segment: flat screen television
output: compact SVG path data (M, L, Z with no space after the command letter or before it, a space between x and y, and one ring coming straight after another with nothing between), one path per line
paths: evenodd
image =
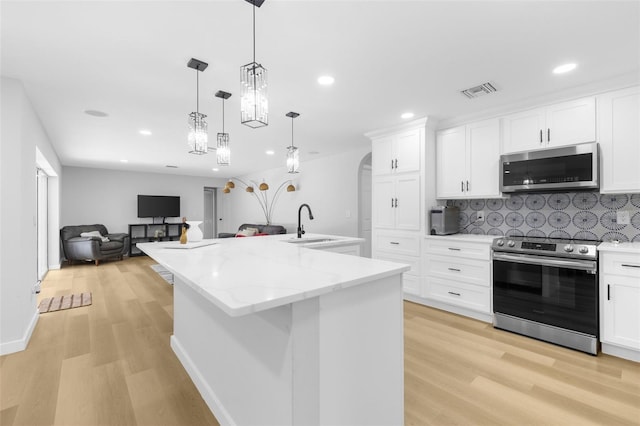
M142 195L138 195L138 218L159 217L180 217L180 196L164 196Z

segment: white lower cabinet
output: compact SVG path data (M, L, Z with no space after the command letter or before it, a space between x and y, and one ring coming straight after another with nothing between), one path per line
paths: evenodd
M360 243L356 243L358 244L342 245L332 246L324 248L325 247L319 247L316 249L331 252L356 256L361 256L361 247Z
M423 261L425 278L422 294L426 299L446 304L443 308L451 307L453 312L465 314L465 310L476 312L488 317L491 315L491 263L490 240L474 241L463 241L458 237L426 237ZM454 308L463 308L462 312Z
M600 297L601 303L600 324L602 351L608 353L637 361L640 361L640 252L630 253L606 252L600 254Z
M403 286L404 292L410 294L418 296L420 292L421 262L420 259L420 234L407 232L407 233L388 231L374 231L372 252L373 258L410 265L411 269L403 274Z

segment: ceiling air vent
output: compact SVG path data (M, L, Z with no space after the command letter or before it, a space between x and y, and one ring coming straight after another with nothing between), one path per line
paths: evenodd
M491 93L496 92L497 90L492 83L488 82L483 84L467 89L461 91L462 94L471 99L475 98Z

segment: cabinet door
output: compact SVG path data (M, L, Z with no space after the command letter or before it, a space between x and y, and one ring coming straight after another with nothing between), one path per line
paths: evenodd
M600 339L604 342L623 346L640 351L640 285L637 278L605 274L602 278L602 292L601 297L603 301L602 328L602 335Z
M605 193L620 192L637 192L640 187L640 142L640 87L631 88L604 94L597 97L598 113L598 140L601 151L601 175L602 179L601 192Z
M545 124L545 109L535 109L527 111L509 115L502 118L503 148L503 153L509 153L544 148L546 140L542 129L546 129Z
M394 204L396 229L411 230L420 230L420 183L419 174L411 174L396 177Z
M499 119L492 119L467 125L466 135L467 143L467 155L468 165L467 164L468 188L465 181L466 195L470 197L481 198L500 197L499 180L500 133L499 123Z
M394 228L395 224L395 193L394 189L395 181L394 177L386 177L376 178L373 182L372 209L372 218L374 227L387 228Z
M466 179L465 166L466 168L466 153L465 130L464 125L459 127L438 132L436 142L436 157L437 161L436 166L436 198L440 199L453 198L458 198L464 195L464 182Z
M421 130L419 129L408 131L398 135L395 140L395 151L394 155L396 163L394 163L395 168L395 172L412 172L420 170Z
M592 142L596 140L595 98L591 97L548 106L546 109L546 118L545 139L547 146L553 147L588 142Z
M383 175L392 173L394 169L392 162L394 160L393 147L393 137L385 137L373 141L372 146L372 175Z

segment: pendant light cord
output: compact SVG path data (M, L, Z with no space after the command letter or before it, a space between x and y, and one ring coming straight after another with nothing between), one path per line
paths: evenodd
M255 64L255 49L256 51L255 44L255 9L256 7L254 2L253 5L253 61Z
M224 107L225 103L225 99L223 97L222 102L222 112L223 118L222 122L223 128L222 127L223 133L222 131L223 135L225 133L224 129L225 117Z
M196 69L197 83L197 89L196 94L197 102L196 113L199 114L199 73L198 69Z
M291 136L291 145L293 148L294 144L294 139L293 126L294 118L292 115L291 119L292 119L291 125L292 129Z

